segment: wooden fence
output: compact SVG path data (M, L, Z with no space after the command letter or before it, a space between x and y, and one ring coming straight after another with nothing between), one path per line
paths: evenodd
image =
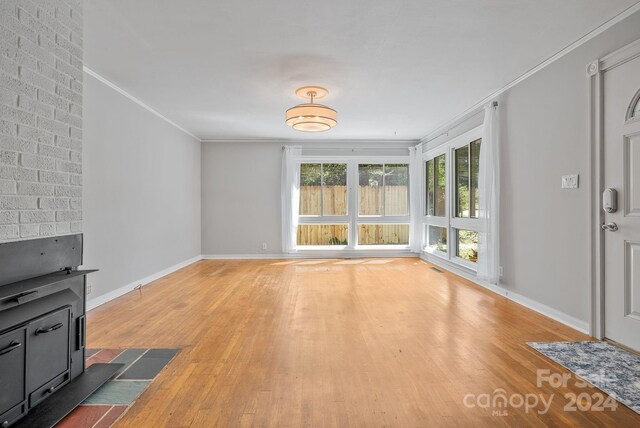
M408 191L407 186L387 186L383 188L372 186L359 186L359 214L364 215L380 215L384 213L388 216L393 215L409 215L408 208ZM321 215L324 203L324 215L347 215L347 190L346 186L302 186L300 194L300 215ZM359 224L358 229L358 245L381 245L408 244L409 238L409 224ZM348 224L305 224L298 227L297 239L298 245L345 245L348 241Z
M384 186L384 188L375 186L359 186L359 215L379 215L398 216L409 215L408 198L408 186ZM300 190L300 215L347 215L347 186L302 186ZM322 212L324 204L324 214Z
M376 225L364 224L360 224L358 227L358 245L385 245L402 244L407 245L409 242L409 224L380 224Z
M298 226L297 241L298 245L346 245L348 241L348 225L344 224L319 224L315 225L307 224L301 224Z

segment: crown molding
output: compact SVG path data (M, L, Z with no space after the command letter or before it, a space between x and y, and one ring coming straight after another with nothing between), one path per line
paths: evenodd
M420 140L421 144L427 142L437 137L439 133L457 126L465 120L475 115L483 106L508 90L556 61L602 33L631 15L640 10L640 1L639 1L591 31L518 77L503 87L492 93L461 113L439 125Z
M203 141L198 137L160 113L142 101L99 74L85 65L83 65L83 71L97 80L124 96L133 102L176 128L199 142Z
M598 73L597 72L609 70L624 63L632 60L640 56L640 39L639 39L622 48L615 51L598 60L594 61L595 65L595 70L588 70L588 75L592 76Z
M395 140L383 139L310 139L306 140L296 139L202 139L201 142L206 143L254 143L258 142L267 143L292 144L364 144L397 145L407 145L409 146L418 144L421 141L417 139L412 140L410 139Z

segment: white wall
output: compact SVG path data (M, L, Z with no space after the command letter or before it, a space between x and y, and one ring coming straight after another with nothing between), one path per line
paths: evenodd
M283 144L293 144L309 147L389 147L389 144L359 142L345 143L329 143L266 141L242 142L204 142L202 148L202 255L245 255L282 254L281 241L281 209L280 190L282 151ZM399 148L407 147L411 144L397 142L390 146ZM267 250L262 250L262 243L267 243Z
M87 297L92 300L184 261L199 256L201 247L200 216L200 143L91 76L85 73L84 124L84 226L85 240L84 267L99 268L100 272L90 275L88 283L92 285L92 293Z
M3 54L0 59L0 243L10 241L82 232L82 98L83 94L82 73L83 60L82 35L82 2L52 0L46 2L0 1L0 30Z

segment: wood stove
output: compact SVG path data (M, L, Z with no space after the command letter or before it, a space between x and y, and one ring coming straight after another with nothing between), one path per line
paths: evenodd
M77 270L82 263L83 235L72 235L0 244L0 427L4 428L9 426L50 427L54 425L119 370L122 364L103 364L93 365L85 370L85 339L86 275L96 270Z

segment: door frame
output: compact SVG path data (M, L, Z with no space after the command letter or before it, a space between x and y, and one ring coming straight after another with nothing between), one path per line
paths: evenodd
M588 80L589 132L591 167L591 178L590 182L591 192L591 216L590 222L591 228L589 232L591 252L591 285L589 331L590 335L598 339L603 339L605 332L604 318L605 313L604 296L604 232L601 228L604 218L604 214L601 208L601 196L604 189L604 105L604 73L640 56L640 39L639 39L601 58L595 60L587 65L586 70Z

